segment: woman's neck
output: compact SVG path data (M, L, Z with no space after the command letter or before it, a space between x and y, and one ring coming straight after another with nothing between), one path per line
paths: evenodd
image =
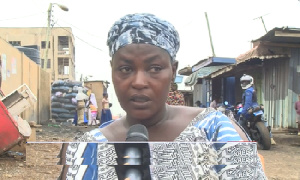
M124 126L130 127L131 126L135 124L142 124L148 128L155 127L153 126L158 126L163 123L167 120L169 119L170 112L170 108L169 105L166 104L163 109L159 112L155 114L149 118L145 119L136 119L131 117L127 115L126 116L124 119Z

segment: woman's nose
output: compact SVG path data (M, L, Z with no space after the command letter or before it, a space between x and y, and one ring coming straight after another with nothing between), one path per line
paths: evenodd
M146 73L142 71L138 71L135 75L135 76L132 83L132 87L136 89L142 89L147 87L148 86L147 81L147 77Z

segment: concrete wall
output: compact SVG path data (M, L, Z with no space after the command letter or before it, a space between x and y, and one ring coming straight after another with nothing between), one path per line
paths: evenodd
M39 84L40 88L39 88L38 92L39 108L38 106L39 118L40 124L45 124L50 119L50 114L51 100L50 102L51 96L51 75L52 74L48 73L42 69L40 69L40 77L41 77L39 81L40 82Z
M4 40L0 38L0 53L2 64L1 71L2 69L2 83L1 88L4 94L9 94L23 84L27 84L30 89L34 95L39 99L33 106L22 113L21 117L29 121L34 121L38 123L49 120L50 106L50 82L49 74L43 70L38 65L17 49L12 46Z

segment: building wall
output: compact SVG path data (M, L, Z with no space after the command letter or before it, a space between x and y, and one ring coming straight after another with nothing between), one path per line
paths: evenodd
M288 99L288 103L291 113L288 114L288 120L289 126L296 128L297 126L295 119L296 119L296 112L294 108L294 105L297 100L298 102L298 96L300 93L300 48L293 48L295 49L291 49L291 57L289 63L289 82Z
M12 46L4 40L0 38L0 53L2 64L2 83L1 88L4 94L8 94L12 92L16 89L23 84L27 84L30 89L34 95L39 99L33 106L22 113L21 117L29 121L34 121L40 123L40 122L49 120L49 116L46 115L50 113L50 109L46 107L50 107L50 83L49 74L43 70L38 65L17 49ZM42 116L40 118L40 111L43 110ZM6 58L2 57L6 56Z
M51 28L49 37L50 47L48 50L48 59L51 59L51 68L45 70L51 74L52 80L65 79L75 80L75 60L74 43L75 45L74 39L71 28L66 27L62 28L60 27L58 28ZM45 59L46 49L41 49L41 42L46 40L46 32L47 28L0 28L0 37L7 41L7 42L12 41L21 41L21 46L32 45L36 45L40 47L40 59ZM58 75L58 64L57 62L59 57L62 58L69 58L69 67L70 65L69 75ZM69 47L68 54L58 51L58 36L69 36ZM52 70L54 66L55 71Z
M203 84L196 84L194 85L193 98L193 105L191 106L195 106L195 102L199 100L204 104L206 103L203 101L203 87L202 89Z
M264 102L265 111L265 115L271 127L276 128L288 128L295 127L295 123L289 123L289 115L293 110L289 108L289 104L291 101L288 96L289 88L289 83L291 80L288 73L289 71L289 59L272 59L270 60L266 60L264 64L264 69L263 73L264 79L262 83L262 88L263 94L262 94Z

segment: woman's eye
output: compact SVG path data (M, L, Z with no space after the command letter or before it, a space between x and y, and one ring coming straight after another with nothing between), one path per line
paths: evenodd
M159 66L154 66L150 68L150 72L158 72L162 70L163 69Z
M128 73L132 71L133 70L129 67L121 67L120 70L122 73Z

